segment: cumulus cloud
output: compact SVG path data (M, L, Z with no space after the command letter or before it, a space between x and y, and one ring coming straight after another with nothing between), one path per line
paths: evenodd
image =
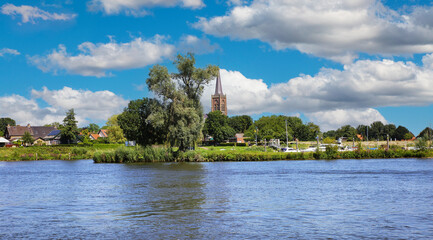
M372 123L376 121L380 121L385 124L387 123L386 119L376 109L368 108L363 109L341 109L326 111L322 111L310 113L306 114L306 115L311 121L320 126L322 131L326 131L338 129L342 126L346 125L350 125L356 127L362 124L366 125Z
M21 53L14 49L4 48L3 48L4 49L0 49L0 57L4 56L5 54L16 55L21 55L19 54Z
M202 17L194 26L208 34L242 40L257 39L270 44L276 49L296 49L304 53L326 58L347 64L352 62L361 53L388 55L395 55L433 52L433 13L433 7L416 7L413 11L406 14L400 14L386 7L376 0L341 1L337 0L255 0L247 5L234 6L225 16L218 16L207 19ZM231 1L235 3L242 3L242 1Z
M205 38L199 38L195 36L191 35L185 35L181 37L178 49L183 52L192 52L196 54L201 54L212 53L216 51L216 50L220 48L218 44L212 44L209 39Z
M390 106L419 106L433 104L433 78L433 54L424 56L422 66L418 66L412 62L405 62L386 60L379 61L361 60L351 64L345 65L343 70L323 69L314 76L304 75L291 79L286 82L269 86L261 79L249 79L239 72L221 69L221 75L223 90L227 95L228 108L229 113L234 115L245 114L260 114L265 112L274 113L288 113L301 112L317 122L323 116L322 125L334 118L335 126L346 124L360 124L359 120L364 124L376 120L384 121L383 115L371 108ZM210 110L210 97L215 88L215 81L205 89L202 100L206 112Z
M181 6L185 8L197 9L204 7L204 3L200 0L130 0L126 1L122 0L93 0L88 3L88 8L92 11L102 11L108 15L115 14L124 13L128 15L136 16L136 17L148 14L145 8L159 7L170 7Z
M19 95L13 95L0 97L0 108L1 110L0 117L11 117L19 124L24 125L28 123L32 125L42 125L54 122L62 122L66 112L70 109L74 108L79 125L83 126L91 122L105 121L112 115L120 113L125 106L127 105L128 101L110 91L98 91L94 92L87 90L76 90L68 87L58 90L50 90L45 87L40 91L36 90L32 90L32 97L29 99ZM41 98L48 106L43 108L36 101Z
M76 74L84 76L92 76L101 77L106 76L108 70L121 70L139 68L149 65L161 62L165 59L173 56L175 52L175 46L163 42L163 37L156 35L153 39L147 40L140 38L136 38L130 42L124 43L117 43L112 40L108 43L100 43L96 44L89 42L82 43L78 46L79 54L74 56L68 53L65 46L59 45L58 49L53 51L46 56L37 56L29 57L29 61L45 72L52 72L56 73L60 70L64 70L71 74Z
M74 14L56 13L52 13L42 10L37 7L27 5L17 6L7 3L9 4L4 4L1 8L1 13L7 15L16 16L21 15L21 23L27 23L29 22L34 24L38 18L45 21L52 20L64 20L62 21L74 19L78 15Z

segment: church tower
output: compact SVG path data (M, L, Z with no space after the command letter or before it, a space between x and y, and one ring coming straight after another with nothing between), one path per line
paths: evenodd
M212 112L215 111L221 111L222 113L223 114L227 116L227 101L226 96L227 95L223 94L221 80L219 71L218 70L218 75L216 81L216 83L215 94L211 96L211 108Z

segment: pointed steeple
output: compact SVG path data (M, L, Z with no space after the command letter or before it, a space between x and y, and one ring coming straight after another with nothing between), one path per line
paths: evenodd
M220 72L218 69L218 75L216 80L216 84L215 93L214 95L224 95L222 89L221 79L220 76Z

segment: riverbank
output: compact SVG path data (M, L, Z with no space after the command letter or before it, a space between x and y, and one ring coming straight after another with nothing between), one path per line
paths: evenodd
M228 161L263 161L286 160L322 160L343 159L398 158L433 158L433 150L425 150L421 151L397 149L387 150L382 149L374 150L338 151L334 148L327 148L326 151L287 153L281 152L265 151L261 148L244 148L241 150L233 148L229 149L206 149L202 148L195 151L190 151L178 153L167 148L157 147L140 147L130 148L122 147L114 150L106 151L100 151L96 152L93 158L95 163L125 163L148 162L205 162Z
M16 148L0 148L0 161L20 161L43 160L66 160L93 159L95 163L126 163L149 162L205 162L228 161L263 161L286 160L352 159L385 158L433 158L433 150L405 150L400 148L371 150L367 150L347 151L341 152L333 148L329 148L325 151L284 153L285 152L276 152L269 148L259 147L201 147L193 151L181 152L176 152L171 149L163 147L127 147L117 144L96 144L90 146L78 145L37 146Z
M123 145L115 144L95 144L93 145L66 145L44 146L18 147L20 148L0 148L0 161L19 161L42 160L69 160L88 159L92 159L96 151L106 151L113 150Z

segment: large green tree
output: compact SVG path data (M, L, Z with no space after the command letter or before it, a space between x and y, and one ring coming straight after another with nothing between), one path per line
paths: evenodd
M203 126L203 111L200 102L200 98L203 92L204 86L217 76L218 67L209 65L205 68L196 68L194 55L189 52L186 56L178 55L174 63L179 73L170 74L167 68L156 64L150 71L146 82L150 90L161 99L161 103L163 107L161 111L155 111L147 118L155 128L164 128L168 130L166 136L166 142L173 146L178 146L180 151L185 151L188 147L193 146L200 137Z
M247 115L242 115L240 116L234 116L229 118L228 121L228 125L232 128L238 133L244 133L249 127L253 125L253 121L251 117Z
M118 116L120 115L114 115L110 117L106 123L107 127L108 134L108 138L109 142L114 143L121 143L125 141L126 141L123 131L119 125L118 120Z
M167 129L163 127L164 123L160 123L156 124L152 122L149 118L152 113L158 113L164 115L164 110L162 104L158 100L154 99L146 98L135 100L129 102L128 106L124 110L118 117L118 124L122 129L127 139L136 141L139 145L149 145L157 143L163 143L167 134ZM163 121L165 117L163 115L160 119Z
M4 136L5 132L6 134L6 129L8 125L13 126L17 125L16 124L15 120L14 120L10 118L0 118L0 136Z
M66 114L66 116L63 121L63 125L61 127L61 134L60 141L64 144L68 144L73 143L76 141L78 133L79 133L77 125L78 121L77 120L76 122L74 109L70 109Z
M412 138L413 136L413 135L406 127L402 126L398 126L397 129L396 129L393 137L397 139L398 140L408 140Z
M230 138L235 136L236 132L233 128L228 125L229 120L227 116L226 116L219 111L214 111L209 113L208 112L208 116L205 122L203 130L203 134L212 136L215 142L215 143L219 143Z

